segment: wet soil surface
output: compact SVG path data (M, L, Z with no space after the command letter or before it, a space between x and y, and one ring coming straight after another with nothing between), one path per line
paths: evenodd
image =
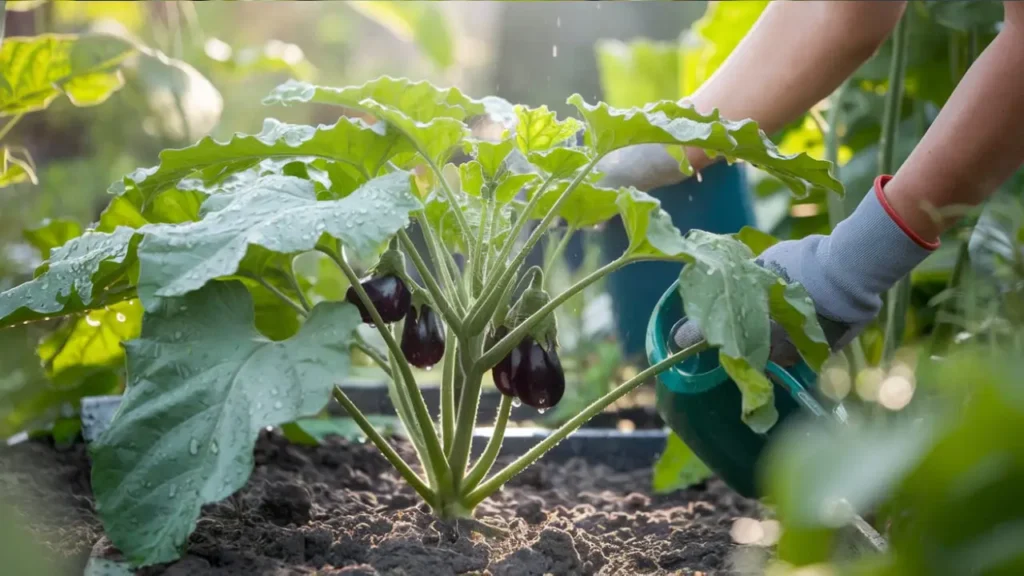
M262 433L256 449L256 465L247 487L228 500L206 506L182 561L139 571L145 576L168 575L416 575L491 574L497 576L620 574L738 574L737 562L744 564L764 550L734 545L729 532L736 518L761 516L759 504L742 498L716 480L670 495L649 495L650 469L624 473L577 460L562 464L539 462L477 508L476 520L505 531L505 536L486 535L464 523L444 523L432 516L373 446L333 439L319 447L294 446L275 433ZM85 447L81 444L60 451L43 440L0 449L0 500L14 502L21 517L16 519L72 568L68 573L80 574L90 552L115 554L94 514ZM408 457L410 448L397 444Z

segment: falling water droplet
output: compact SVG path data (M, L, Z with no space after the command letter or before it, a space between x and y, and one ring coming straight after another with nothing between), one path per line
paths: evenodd
M514 398L512 401L512 405L515 407L520 407L522 404L521 400L518 398Z
M558 17L556 19L556 27L559 28L561 27L561 19L562 18Z
M199 442L194 437L190 443L189 448L189 452L193 455L197 455L199 450Z
M553 58L557 58L558 54L558 49L557 45L552 45L552 56Z
M702 181L702 173L699 171L697 171L696 174L696 179L698 183L701 183Z
M537 409L539 414L543 415L547 410L546 408L539 408Z
M434 366L428 366L424 368L426 372L427 371L432 371L433 367Z

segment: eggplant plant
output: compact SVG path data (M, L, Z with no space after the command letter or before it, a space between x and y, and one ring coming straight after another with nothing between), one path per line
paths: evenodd
M152 565L179 557L204 505L227 497L244 486L253 468L253 448L260 430L319 413L333 397L440 518L469 518L477 505L611 403L693 354L712 348L742 391L744 421L763 432L776 422L772 386L763 373L768 357L770 316L790 331L809 364L817 368L830 353L805 291L755 264L751 249L733 236L694 231L683 236L654 198L633 188L604 188L594 165L613 150L642 143L695 146L731 161L744 160L784 181L798 195L843 191L826 161L780 153L752 121L730 121L669 100L626 110L569 97L582 119L560 119L546 108L517 107L495 97L472 99L456 89L384 77L361 86L334 89L291 80L271 91L265 105L337 105L340 119L332 125L302 126L267 119L258 135L237 134L225 143L205 138L189 148L163 151L157 166L135 170L110 187L111 203L95 226L54 250L32 280L0 295L0 327L79 315L123 303L144 309L141 336L125 343L128 386L110 428L91 446L96 503L108 537L135 565ZM565 389L554 311L590 285L616 270L647 259L679 262L686 313L700 323L707 340L644 370L583 409L520 458L493 472L512 405L516 400L545 411L558 403ZM590 227L621 217L631 240L625 252L556 295L546 292L541 268L523 269L527 255L560 219L572 230ZM419 461L406 462L337 385L355 348L372 357L389 377L389 392ZM346 277L351 287L344 301L319 298L292 266L296 257L318 254ZM475 459L470 449L484 377L489 371L504 395L489 443ZM440 406L426 405L412 368L437 364L442 369ZM469 126L481 121L498 122L507 129L497 140L474 138ZM382 350L362 338L357 328L371 324L386 345ZM422 254L407 230L415 224L426 241ZM458 165L449 162L457 151L472 158ZM377 263L357 273L357 263Z

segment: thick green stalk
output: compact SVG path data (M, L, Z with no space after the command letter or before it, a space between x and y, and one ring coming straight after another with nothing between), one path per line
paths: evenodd
M553 313L560 305L593 283L607 275L637 260L625 257L620 257L595 271L580 280L575 284L553 298L539 310L530 316L480 357L473 371L481 373L492 367L512 350L533 327L548 315Z
M531 251L544 235L553 221L558 215L558 211L594 167L601 157L597 156L588 165L584 167L562 193L530 235L525 244L499 278L490 282L490 287L485 290L486 296L476 303L470 313L468 325L471 329L480 330L490 317L494 307L508 283L512 281L523 263ZM517 224L522 226L529 217L544 191L543 186L531 200ZM514 241L514 236L510 236L506 244L507 249L510 242ZM504 249L502 261L509 256Z
M465 473L470 455L473 432L475 428L481 388L483 371L474 370L475 360L479 354L482 344L482 336L478 336L460 340L459 361L464 377L458 408L458 414L455 426L454 438L449 461L456 490L458 490Z
M906 50L909 22L908 18L905 14L897 24L893 37L893 51L888 80L888 91L886 95L883 116L883 128L880 145L880 174L892 174L896 167L896 145L903 93L903 84L906 66ZM909 302L910 285L908 277L903 277L888 293L886 304L886 324L883 359L888 362L901 343L905 325L906 308Z
M460 205L456 196L444 176L441 170L434 161L426 154L420 150L420 155L424 158L435 175L448 202L456 216L457 221L460 229L460 233L468 244L471 238L469 226L462 211L458 209Z
M449 470L442 446L434 428L433 422L409 365L405 360L400 347L360 283L357 275L341 254L329 249L324 252L333 259L347 277L363 305L369 313L390 351L396 358L400 373L399 378L409 395L417 422L424 433L428 455L433 466L438 467L438 478L447 478Z
M303 290L302 289L294 270L294 262L291 262L286 270L288 278L293 289L297 295L299 303L306 312L311 311L312 307Z
M460 488L463 494L468 494L479 484L490 470L500 453L512 406L512 398L503 394L492 435L487 444L484 451L467 475Z
M478 280L482 278L484 269L483 265L485 245L485 240L488 234L489 217L491 206L491 202L484 202L484 210L481 217L475 244L472 251L470 266L470 277L469 282L471 295L479 296L479 294L473 287L483 283Z
M239 274L242 276L257 282L276 297L288 305L300 315L304 317L308 317L308 310L296 302L289 297L282 291L268 282L263 277L253 274Z
M461 283L454 281L458 277L453 278L448 267L443 247L439 247L439 243L434 235L429 223L425 217L418 217L419 222L431 259L436 271L445 287L446 292L454 305L461 311L468 305L468 299L464 297L461 287Z
M435 509L440 508L436 493L428 487L425 483L373 426L340 387L334 386L333 395L337 402L342 405L364 433L377 447L398 472L429 505Z
M571 240L576 231L572 226L569 226L549 256L547 261L545 263L543 270L545 276L547 276L552 266L557 262Z
M437 309L442 315L446 323L456 332L461 332L461 320L458 315L451 307L442 289L434 278L415 245L404 230L400 230L397 236L412 260L415 267L424 281Z
M390 367L388 358L378 350L364 340L356 333L354 342L352 346L365 354L387 374L388 378L394 379L394 374Z
M442 379L440 393L440 405L439 409L441 420L442 442L446 455L450 453L454 437L455 403L455 379L457 348L457 340L450 327L446 335L446 348L443 362Z
M463 501L465 506L471 509L499 489L509 480L534 462L590 419L600 413L606 408L648 380L691 356L706 349L709 345L703 341L684 350L675 353L643 371L605 395L556 430L526 453L517 459L466 495Z

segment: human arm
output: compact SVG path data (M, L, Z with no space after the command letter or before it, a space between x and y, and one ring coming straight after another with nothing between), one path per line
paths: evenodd
M1024 3L1004 1L1004 27L970 68L910 156L884 189L889 203L906 225L923 239L932 242L955 221L949 218L935 219L936 210L957 205L977 205L986 199L1024 163L1024 40Z
M834 90L876 51L895 26L905 7L905 2L819 2L774 2L769 4L755 25L717 71L688 99L698 111L707 112L717 108L723 117L736 120L750 118L758 122L762 129L770 133L793 121ZM686 178L678 169L678 163L660 144L629 147L613 153L598 165L597 169L607 175L607 185L632 185L645 190L676 183ZM712 162L697 149L687 149L687 156L694 168L699 170Z

